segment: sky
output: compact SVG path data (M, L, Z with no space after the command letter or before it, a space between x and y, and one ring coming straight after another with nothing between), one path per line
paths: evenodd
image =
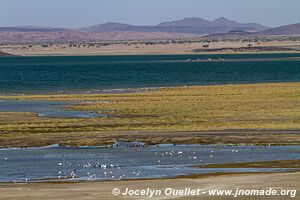
M0 26L9 26L30 25L39 26L68 27L72 28L83 27L109 22L115 22L126 23L136 25L155 25L165 21L170 21L187 17L199 17L210 20L213 20L218 17L223 17L245 23L255 22L260 23L266 26L273 27L295 23L300 23L300 0L0 0Z

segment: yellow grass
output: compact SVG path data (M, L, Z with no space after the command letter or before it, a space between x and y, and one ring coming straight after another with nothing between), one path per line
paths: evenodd
M20 137L24 140L41 136L40 140L46 143L57 141L64 144L69 143L75 144L71 137L77 138L79 144L97 144L103 142L103 136L106 142L114 140L114 136L109 138L112 132L123 137L125 136L118 131L168 132L177 131L199 131L233 129L282 129L286 130L293 129L300 129L300 83L273 83L268 84L223 85L217 86L204 86L165 88L147 92L123 94L71 95L35 95L16 97L0 97L3 98L14 98L31 100L38 99L58 101L80 100L84 100L83 103L71 106L69 109L96 111L96 112L108 114L110 117L106 118L88 119L47 119L39 118L26 114L19 113L8 115L4 114L0 114L0 140L6 140L5 144L9 144L11 137ZM293 141L300 137L292 136ZM172 137L169 132L167 137ZM63 138L69 138L64 141Z

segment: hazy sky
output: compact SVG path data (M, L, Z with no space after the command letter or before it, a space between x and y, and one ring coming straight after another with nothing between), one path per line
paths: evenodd
M119 22L128 23L136 25L154 25L164 21L179 19L186 17L200 17L211 20L221 16L241 22L258 22L268 26L278 26L300 22L300 0L0 0L0 26L32 25L36 25L60 27L82 27L107 22Z

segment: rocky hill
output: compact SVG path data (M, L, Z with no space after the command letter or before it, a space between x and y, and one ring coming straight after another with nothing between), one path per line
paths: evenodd
M300 23L295 23L297 24L294 24L282 26L275 28L268 29L261 32L262 34L271 35L297 35L299 34L300 36Z

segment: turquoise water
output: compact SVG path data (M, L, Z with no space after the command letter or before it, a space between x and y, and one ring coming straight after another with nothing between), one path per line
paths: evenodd
M0 57L0 94L46 93L67 92L79 92L110 89L170 86L195 85L238 83L282 82L300 81L300 59L278 60L281 58L287 58L300 57L300 54L247 54L243 55L166 55L122 56L71 56L49 57ZM215 59L220 58L225 61L207 61L208 58ZM187 62L188 59L197 60L201 62Z

